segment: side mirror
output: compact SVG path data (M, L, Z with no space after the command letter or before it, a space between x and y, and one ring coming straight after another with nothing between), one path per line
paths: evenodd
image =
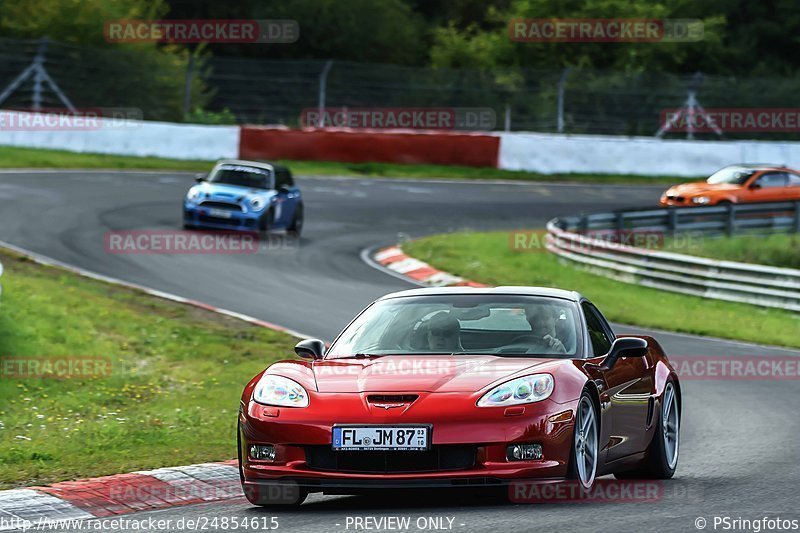
M197 175L196 173L194 178L197 183L200 183L206 180L207 176L207 174L199 173Z
M646 340L636 337L622 337L616 339L613 343L603 362L602 366L606 369L611 369L618 359L626 357L641 357L647 355L648 344Z
M749 189L754 190L761 189L762 187L759 183L755 182L756 183L752 183L749 187Z
M288 194L290 191L289 187L285 185L281 185L277 190L279 193Z
M296 344L295 351L298 356L308 359L320 359L323 357L325 349L325 344L322 340L316 339L305 339Z

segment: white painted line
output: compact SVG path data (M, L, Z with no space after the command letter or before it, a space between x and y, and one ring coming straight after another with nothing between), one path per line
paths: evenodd
M399 273L393 271L381 264L373 260L372 255L374 250L382 248L384 246L380 245L376 246L365 248L360 252L360 257L363 262L369 266L386 274L413 285L421 287L426 287L427 285L407 277Z

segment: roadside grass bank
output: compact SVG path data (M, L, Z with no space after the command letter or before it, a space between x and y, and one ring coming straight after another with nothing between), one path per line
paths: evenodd
M409 165L382 163L350 163L284 160L280 162L290 167L295 175L303 175L435 179L457 179L504 180L542 182L565 182L588 183L669 185L685 181L687 178L664 176L657 177L601 174L578 174L548 175L528 172L483 168L435 165ZM68 152L64 151L0 146L0 168L51 168L74 169L130 169L204 172L210 170L213 160L178 160L149 157L140 157Z
M241 392L250 378L274 360L293 357L294 337L208 311L153 297L141 292L85 278L57 268L42 266L8 251L0 250L0 260L4 267L0 309L0 489L154 468L236 458L236 422ZM68 367L58 361L72 361L71 377L55 378L55 373Z
M668 239L665 243L665 250L709 258L789 268L800 269L800 234L745 235L728 237L688 239L679 243Z
M403 244L403 250L409 255L426 262L439 269L472 280L492 285L524 285L554 287L579 291L593 301L609 320L636 326L760 343L800 348L800 314L791 312L689 296L620 282L586 272L543 250L531 251L516 251L509 246L509 232L494 232L480 233L464 232L432 236Z

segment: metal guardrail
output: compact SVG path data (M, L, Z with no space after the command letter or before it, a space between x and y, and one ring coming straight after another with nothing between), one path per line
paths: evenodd
M748 232L800 232L800 202L787 202L691 208L675 208L599 213L553 219L547 225L547 249L565 259L579 263L592 272L625 282L702 297L783 309L800 312L800 270L710 259L634 246L603 237L607 235L623 235L627 232L674 234L699 231L704 234L732 234Z

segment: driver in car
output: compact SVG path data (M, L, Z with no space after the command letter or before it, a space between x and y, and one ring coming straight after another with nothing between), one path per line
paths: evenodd
M434 352L444 352L451 353L464 351L460 338L461 329L458 320L446 313L439 313L430 318L427 336L430 350Z
M564 343L558 338L556 325L558 318L558 310L552 306L548 305L538 305L526 309L526 318L531 327L533 337L539 340L552 349L554 353L564 354L567 352Z

